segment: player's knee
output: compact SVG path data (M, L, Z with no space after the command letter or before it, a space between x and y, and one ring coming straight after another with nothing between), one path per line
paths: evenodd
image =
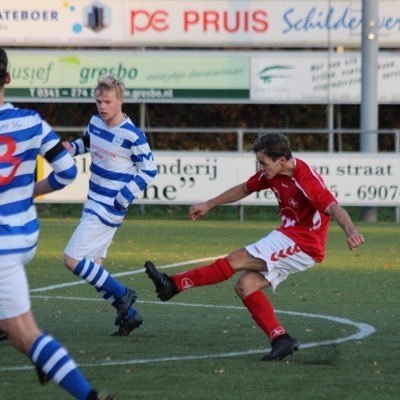
M239 297L243 299L245 297L254 291L255 291L254 281L247 275L249 274L245 274L240 277L235 286L235 291Z
M78 262L74 259L65 254L64 255L64 266L69 270L73 272Z
M34 335L33 332L22 332L22 331L18 334L9 333L8 338L9 341L12 346L21 353L28 354L33 344L34 340L37 335Z
M245 297L256 291L268 286L269 282L265 280L263 276L256 272L246 272L240 277L235 286L235 290L238 296L243 299Z
M240 281L238 281L235 286L234 289L237 295L242 299L244 298L242 287L239 282Z

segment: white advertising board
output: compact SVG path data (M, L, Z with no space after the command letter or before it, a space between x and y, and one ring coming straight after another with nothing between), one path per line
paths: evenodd
M129 2L128 12L131 16L129 30L124 37L130 36L132 43L142 43L153 46L163 42L173 46L216 46L285 47L328 47L340 45L360 47L362 26L362 0L284 0L226 0L184 1L180 0L160 1L134 1ZM397 47L400 40L400 9L396 0L378 0L378 26L380 46L388 46Z
M243 153L211 152L207 153L193 152L154 152L159 172L156 178L149 186L141 198L136 200L136 204L191 204L202 201L214 196L231 187L247 180L257 170L257 166L254 155L250 153ZM370 206L400 206L400 158L395 154L331 153L300 153L294 155L309 163L316 171L322 175L327 185L342 205ZM84 202L86 198L89 177L90 155L76 157L79 174L75 182L61 191L44 196L39 202ZM276 204L275 196L268 190L260 193L253 194L240 202L244 205L271 205ZM50 172L50 167L44 163L44 169L41 174L45 176Z
M266 52L262 55L255 55L251 57L251 84L250 97L253 102L282 103L332 103L337 104L360 103L361 99L361 54L357 52L345 52L344 54L320 52L296 52L292 53L276 52ZM378 100L380 104L400 102L400 54L393 52L379 53L377 78L378 82Z
M360 47L361 41L362 13L362 0L211 0L71 0L67 1L55 0L1 0L0 5L0 34L2 45L47 46L86 46L108 47L117 46L154 47L219 47L223 46L270 47L327 47L339 45ZM400 8L397 0L378 0L379 47L397 47L400 40Z

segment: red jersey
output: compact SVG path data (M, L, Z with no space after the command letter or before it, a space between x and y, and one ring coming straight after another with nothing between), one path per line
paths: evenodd
M324 259L325 252L327 233L330 218L326 211L331 204L337 202L331 192L327 189L321 176L317 173L305 162L297 158L293 158L295 166L294 174L290 177L286 175L278 175L271 179L267 179L263 170L259 171L247 180L246 185L248 192L254 192L269 189L273 191L278 201L282 223L277 229L290 238L307 254L313 258L316 262L320 262Z

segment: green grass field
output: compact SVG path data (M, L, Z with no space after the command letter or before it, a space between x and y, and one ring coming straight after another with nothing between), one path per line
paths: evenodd
M89 379L96 387L109 389L118 399L147 400L214 400L361 399L398 399L400 391L399 375L400 369L399 333L400 329L400 277L399 226L393 223L357 224L366 239L366 245L354 252L348 251L343 232L332 222L326 260L305 273L290 276L270 297L289 333L298 338L304 347L296 355L278 363L264 363L258 360L270 348L267 340L243 307L233 290L235 279L214 286L198 288L183 293L166 303L157 302L153 287L141 268L145 260L151 259L171 273L204 263L196 260L216 257L254 241L276 226L272 222L200 221L196 222L184 221L127 220L117 233L105 265L112 274L120 274L121 281L140 292L137 308L145 319L144 325L128 337L111 337L115 313L88 284L83 284L62 266L62 252L78 219L43 219L41 223L41 240L36 258L27 268L31 286L33 308L40 326L66 346ZM45 387L39 385L29 360L13 350L7 342L0 342L0 400L40 400L69 399L66 394L51 383ZM372 335L367 329L376 329Z

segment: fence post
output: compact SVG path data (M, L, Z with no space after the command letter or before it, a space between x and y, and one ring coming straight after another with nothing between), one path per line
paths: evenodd
M243 142L243 137L244 133L242 129L238 129L237 132L237 152L243 152L244 147Z
M244 133L242 129L238 129L237 132L237 152L243 152L244 148L243 141L243 137ZM240 222L244 221L244 207L243 205L239 205L238 216Z

